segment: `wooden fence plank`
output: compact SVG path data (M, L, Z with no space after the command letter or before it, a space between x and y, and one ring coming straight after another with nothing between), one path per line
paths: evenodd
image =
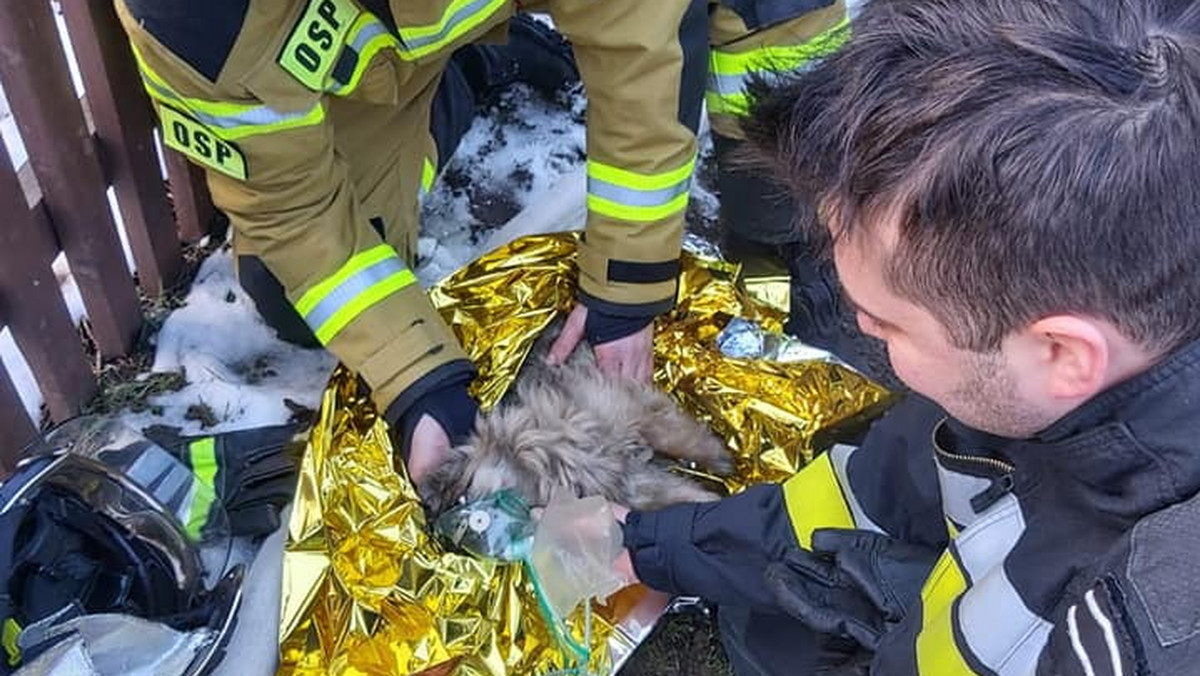
M25 2L0 2L0 75L18 128L24 140L53 223L83 297L99 351L106 357L128 354L141 323L138 300L106 198L106 187L96 150L71 83L66 59L59 42L50 4L44 0Z
M0 143L0 210L8 216L0 230L0 321L8 327L38 382L52 417L56 420L63 420L77 413L96 391L96 382L87 361L79 335L69 313L58 282L50 266L57 251L46 248L53 238L35 231L39 224L28 206L16 175L11 168L8 151Z
M0 478L7 476L14 467L20 451L36 437L37 430L26 414L22 403L6 369L0 364L0 430L4 431L0 435Z
M152 110L143 89L130 48L114 11L112 0L75 0L63 3L64 14L87 93L87 102L114 189L136 263L140 286L147 295L156 296L176 282L183 268L177 232L166 197L154 144L153 131L155 123Z
M181 154L173 150L165 149L165 159L175 215L182 239L189 242L195 242L208 235L214 214L214 209L207 187L204 171L190 162Z

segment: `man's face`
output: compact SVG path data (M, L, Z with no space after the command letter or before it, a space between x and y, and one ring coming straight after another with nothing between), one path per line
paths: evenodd
M968 351L954 346L942 324L927 310L893 293L884 278L886 258L894 245L895 228L881 227L838 239L834 246L834 261L847 297L856 309L858 323L863 332L886 342L890 361L897 376L915 391L935 401L961 422L980 430L1004 436L1017 438L1030 436L1053 421L1056 416L1039 409L1037 393L1024 390L1019 365L1013 358L1008 341L997 351L984 353Z

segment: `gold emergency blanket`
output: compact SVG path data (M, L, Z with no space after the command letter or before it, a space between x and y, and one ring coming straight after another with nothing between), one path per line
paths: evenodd
M280 637L282 674L453 674L459 676L518 676L548 674L567 666L537 608L529 582L520 566L492 563L446 551L426 533L424 513L407 478L394 469L388 432L354 376L340 368L328 387L304 457L286 545ZM780 310L753 300L738 281L735 265L685 255L678 308L656 324L656 382L727 440L736 457L738 477L723 481L731 492L757 482L783 480L810 459L815 445L829 442L839 430L883 409L889 393L853 372L823 361L787 364L725 358L715 346L716 336L731 317L744 317L777 331L783 318ZM524 237L466 267L431 290L432 297L480 370L474 389L485 409L495 404L512 381L536 336L572 302L576 234ZM615 596L607 606L596 605L591 630L592 674L610 674L647 632L662 606L661 598L637 586ZM578 639L584 635L583 612L577 611L569 623ZM756 293L779 297L779 292L761 289Z

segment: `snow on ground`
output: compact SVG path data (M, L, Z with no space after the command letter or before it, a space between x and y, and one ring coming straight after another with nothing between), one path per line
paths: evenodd
M185 375L188 384L178 391L151 397L149 411L124 414L126 422L140 429L155 424L178 427L186 434L211 433L288 421L295 411L288 404L317 409L323 384L334 366L334 359L322 350L305 350L280 341L259 316L251 300L236 282L232 256L227 245L202 263L183 307L171 313L161 328L156 341L156 357L151 371L162 373L179 372Z

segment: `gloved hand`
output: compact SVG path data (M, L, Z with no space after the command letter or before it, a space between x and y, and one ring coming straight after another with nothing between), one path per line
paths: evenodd
M821 529L814 532L811 552L799 548L789 549L782 561L770 565L765 572L766 581L780 605L788 614L804 622L816 631L851 640L873 651L877 647L879 640L892 624L898 623L919 596L922 587L937 560L939 552L869 531L850 529Z
M624 550L621 529L607 501L597 496L582 499L555 496L541 513L529 557L548 605L552 608L559 618L564 618L582 601L592 598L603 598L635 581L618 575L613 564Z
M256 536L269 534L280 526L280 512L292 499L295 493L298 469L285 450L294 442L299 425L281 425L199 437L182 437L171 432L153 428L145 431L145 435L187 465L200 482L212 488L220 499L229 520L230 531L235 535ZM200 518L208 518L206 514L194 514L190 520L203 526Z
M469 393L467 382L451 382L419 397L404 413L396 423L397 432L394 440L408 470L410 479L415 482L438 467L446 458L452 446L465 442L472 430L479 412L479 406Z

